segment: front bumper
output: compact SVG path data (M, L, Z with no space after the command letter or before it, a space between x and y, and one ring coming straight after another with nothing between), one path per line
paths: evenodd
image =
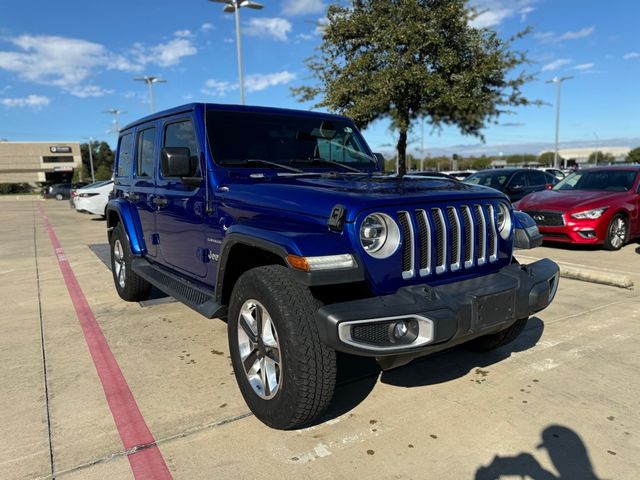
M513 264L503 268L499 272L471 279L434 287L418 285L401 288L396 294L333 304L322 307L315 314L321 339L336 350L357 355L382 357L396 355L427 354L469 341L474 338L503 330L519 319L525 318L547 307L552 301L557 289L559 278L559 267L547 258L528 265ZM394 323L405 320L419 324L420 331L415 342L403 345L384 342L384 332L393 328Z
M552 226L539 226L539 230L545 241L562 242L580 244L603 244L606 233L606 227L607 223L599 219L595 220L568 221L566 225L554 227Z

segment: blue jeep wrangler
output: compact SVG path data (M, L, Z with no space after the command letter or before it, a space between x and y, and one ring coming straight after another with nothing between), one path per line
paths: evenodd
M379 155L372 153L352 121L341 116L283 109L206 104L190 104L145 117L120 131L115 170L115 190L107 209L112 271L117 292L127 302L146 299L152 284L208 318L226 318L231 359L239 387L250 409L264 424L281 429L296 428L316 420L331 401L336 379L336 351L377 358L384 369L402 365L414 358L464 343L481 350L493 349L512 341L523 329L530 315L547 307L558 290L558 266L547 259L521 266L512 256L514 246L529 248L542 241L532 220L513 209L504 193L444 178L384 176Z

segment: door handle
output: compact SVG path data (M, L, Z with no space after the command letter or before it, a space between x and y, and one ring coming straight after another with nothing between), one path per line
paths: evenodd
M163 207L168 205L168 199L161 197L155 197L152 199L152 203L160 207Z

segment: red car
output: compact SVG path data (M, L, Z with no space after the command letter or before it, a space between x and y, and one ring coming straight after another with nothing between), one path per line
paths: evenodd
M532 193L513 206L527 213L535 220L545 240L581 244L602 244L607 250L618 250L631 238L640 236L640 218L638 212L640 205L640 166L618 166L614 167L599 167L576 171L549 190Z

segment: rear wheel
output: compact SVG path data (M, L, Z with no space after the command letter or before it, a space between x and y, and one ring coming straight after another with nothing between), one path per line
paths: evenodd
M55 196L56 200L60 201L63 200L63 195L59 193L58 192Z
M148 298L151 288L151 284L135 273L131 268L131 253L128 240L121 223L113 229L110 239L111 263L111 268L116 289L120 297L127 301L142 301Z
M628 226L626 217L621 214L616 214L612 219L607 229L607 232L604 244L604 248L608 250L618 250L626 243L628 234Z
M237 282L231 295L228 322L228 333L231 356L235 374L240 390L247 404L256 417L270 427L280 429L292 429L307 425L322 414L331 401L335 385L336 371L335 351L321 342L313 314L319 305L308 289L295 281L288 269L282 266L273 265L255 268L244 273Z
M517 338L523 330L528 320L528 318L518 320L508 328L497 333L483 336L473 340L466 344L466 347L470 350L480 352L494 350L511 342Z

